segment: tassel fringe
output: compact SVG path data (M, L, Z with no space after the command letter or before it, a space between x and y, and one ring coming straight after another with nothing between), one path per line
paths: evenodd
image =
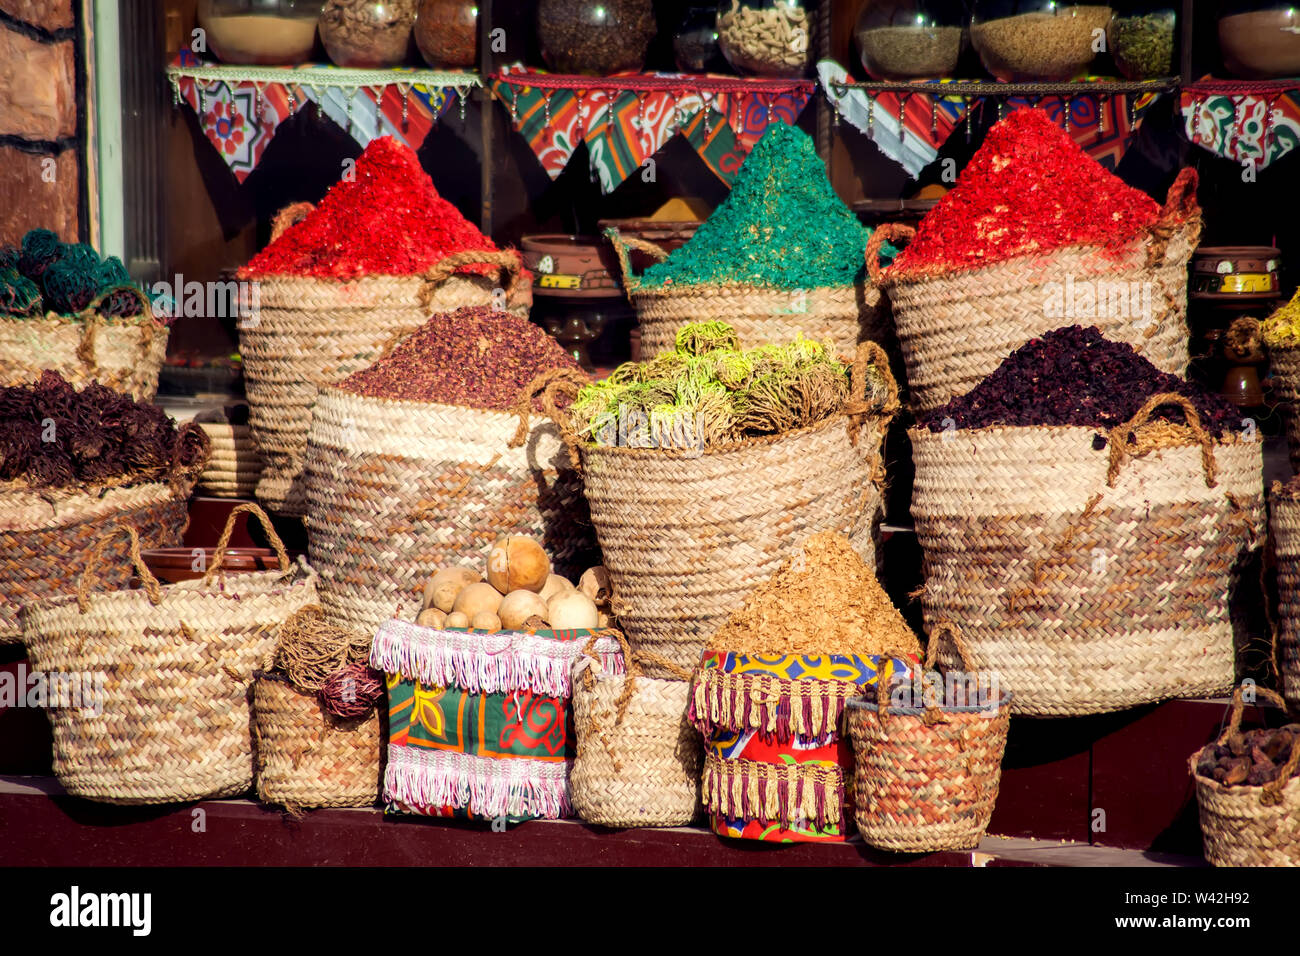
M471 812L484 817L529 817L556 819L573 816L568 784L571 761L546 762L526 759L499 760L451 751L426 750L390 744L384 779L385 799L411 806L468 808Z
M795 826L823 830L843 824L844 779L841 768L818 764L775 764L743 759L726 759L711 751L706 758L701 791L704 808L727 818L758 819L777 821L787 830Z
M710 736L716 732L736 733L754 731L786 743L794 738L822 743L835 736L848 699L862 694L862 689L854 682L818 679L789 679L761 673L736 673L708 669L697 675L688 719L703 735Z

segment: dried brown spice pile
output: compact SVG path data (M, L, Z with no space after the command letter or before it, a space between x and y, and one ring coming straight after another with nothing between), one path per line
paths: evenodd
M390 353L373 365L346 378L338 387L365 396L426 402L509 412L523 391L540 373L556 369L581 370L576 360L538 326L508 313L476 306L433 316L426 324L396 345Z
M882 588L873 571L865 565L845 536L830 531L811 536L804 544L801 554L785 564L769 581L753 593L741 609L733 613L710 641L711 649L754 654L890 656L920 655L920 643Z
M79 392L56 372L46 370L35 384L0 388L0 479L42 488L111 484L122 485L168 480L175 469L196 469L207 455L200 432L178 433L174 421L158 406L141 403L95 382Z
M1293 723L1274 730L1262 729L1234 733L1222 744L1210 744L1203 749L1197 761L1197 773L1226 786L1244 785L1261 786L1276 781L1292 755L1292 749L1300 745L1300 724ZM1300 767L1296 767L1289 776L1300 776Z

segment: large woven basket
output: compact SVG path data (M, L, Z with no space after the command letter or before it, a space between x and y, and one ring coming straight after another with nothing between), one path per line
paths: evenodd
M196 484L196 490L212 497L245 498L253 496L262 471L262 461L247 425L224 423L199 423L211 442L211 455Z
M142 314L126 319L101 316L98 300L77 316L64 316L52 312L37 318L0 317L0 386L12 386L36 381L44 370L54 370L79 389L94 381L144 402L152 401L157 391L159 373L164 362L170 329L156 320L148 297L136 290L142 304Z
M1120 251L1090 245L1072 246L1041 255L1023 256L989 266L922 278L902 277L879 266L879 251L885 242L905 243L916 234L911 226L885 225L874 231L867 248L867 267L873 281L888 295L905 363L912 405L918 411L927 411L967 392L991 373L1009 354L1033 338L1066 324L1096 325L1107 338L1128 343L1161 370L1182 376L1188 366L1187 264L1200 236L1201 218L1195 201L1196 171L1187 168L1175 181L1159 221L1143 239ZM1087 287L1106 302L1101 310L1074 309L1074 290ZM1062 301L1061 315L1048 306L1054 299ZM1132 305L1132 294L1138 294L1142 307ZM1152 314L1144 314L1148 296Z
M419 607L424 584L439 568L464 562L477 563L500 535L531 535L542 543L557 573L573 579L584 570L596 549L579 482L554 423L532 416L523 447L508 448L520 421L512 414L425 403L364 397L333 388L322 389L311 428L306 471L310 560L320 573L321 604L333 624L371 631L400 610L408 616Z
M817 341L831 340L841 352L850 353L863 341L884 342L887 327L880 310L880 292L872 282L861 281L853 285L802 290L787 290L739 284L702 284L656 287L644 286L633 271L629 250L642 252L659 261L669 254L649 241L622 236L612 227L605 232L617 252L625 288L636 311L641 332L642 358L651 358L675 347L676 332L683 324L721 319L735 329L743 348L795 340L798 335Z
M686 721L691 689L690 673L682 670L671 680L647 679L621 635L625 673L606 673L597 654L586 654L575 664L572 685L576 754L570 775L571 801L578 815L588 822L610 827L681 826L690 823L700 812L700 778L704 748L699 733Z
M531 285L522 278L522 258L514 251L466 251L446 257L421 276L369 276L350 281L278 276L257 279L258 309L240 324L239 334L252 433L265 464L256 494L273 511L302 517L306 503L303 470L312 408L318 386L331 385L372 364L401 338L419 328L431 315L470 306L504 307L526 319L531 302ZM459 272L467 265L493 265L501 271L497 278ZM273 238L289 225L284 216L297 208L289 207L278 216Z
M1269 345L1268 351L1275 396L1278 400L1285 425L1290 460L1293 470L1300 471L1300 346L1289 346Z
M991 818L997 795L1010 718L1010 695L979 684L978 675L968 669L960 674L964 681L946 683L961 690L953 699L927 701L920 680L914 680L900 707L877 684L847 704L846 729L855 751L855 822L864 841L879 849L912 853L970 849L978 846ZM932 631L925 670L932 668L941 631Z
M381 787L381 724L378 707L358 720L343 720L325 712L317 696L296 689L282 676L259 672L253 687L253 707L256 761L256 791L261 802L295 808L356 807L373 806L378 800Z
M1225 786L1197 772L1199 751L1189 758L1189 771L1195 781L1205 856L1210 863L1222 867L1269 866L1300 866L1300 778L1292 775L1300 755L1300 744L1293 743L1292 757L1273 784ZM1244 706L1242 688L1234 690L1230 722L1218 741L1221 745L1239 729ZM1256 692L1285 709L1285 701L1266 688L1259 687Z
M154 482L127 487L88 489L36 490L14 484L0 488L0 626L0 644L17 643L22 637L17 614L24 603L75 591L94 545L117 528L133 527L145 548L179 546L188 522L187 500L197 472L203 465L203 455L190 467L174 466L170 482ZM101 580L108 587L125 587L131 577L126 539L112 538ZM206 441L194 425L184 425L176 441L178 451L196 439L201 449Z
M1292 709L1300 712L1300 495L1284 490L1280 483L1275 483L1270 498L1270 527L1276 563L1278 596L1279 600L1274 651L1275 663L1284 696Z
M885 431L897 407L897 394L883 349L874 342L860 344L853 385L854 405L865 397L867 356L887 379L891 397L881 413L861 417L842 414L801 430L700 450L600 446L581 442L564 414L557 415L565 441L581 455L585 493L604 563L612 581L614 613L636 652L646 651L688 671L694 668L707 641L734 611L815 533L832 529L845 534L866 563L876 568L885 470L880 455ZM652 662L644 670L649 676L662 679L673 676Z
M250 734L249 692L254 670L274 648L278 626L302 606L315 601L315 575L306 567L293 568L269 521L253 504L234 509L205 578L161 587L140 558L138 536L130 526L112 533L130 537L130 561L144 586L139 590L100 590L97 568L107 549L96 548L76 594L27 605L22 612L23 636L34 670L89 682L94 689L93 706L48 708L53 733L55 774L70 794L114 804L153 804L237 795L252 787L254 766ZM236 515L250 510L259 516L280 557L282 570L217 576Z
M1013 693L1015 714L1068 715L1107 712L1178 696L1201 697L1224 693L1232 686L1236 653L1245 629L1235 612L1258 575L1241 573L1264 530L1261 445L1256 441L1213 442L1200 427L1193 405L1180 395L1153 395L1131 421L1111 431L1105 450L1094 450L1095 430L1081 427L997 427L939 433L911 430L916 477L912 507L926 582L921 602L928 630L944 622L958 627L975 667L1000 674L1001 685ZM1169 401L1181 405L1193 426L1169 442L1167 423L1143 427L1154 409ZM1123 453L1136 432L1136 458ZM961 663L946 653L940 662L954 668Z

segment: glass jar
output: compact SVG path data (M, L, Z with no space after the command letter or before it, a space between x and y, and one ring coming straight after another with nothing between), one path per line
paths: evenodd
M803 76L811 67L813 18L803 0L722 0L718 8L717 23L720 49L733 68L743 74L766 76Z
M717 9L712 6L690 8L674 35L673 40L674 57L678 70L687 73L719 72L726 69L726 63L721 54L717 29Z
M1268 2L1227 2L1222 5L1218 25L1219 45L1226 69L1233 75L1248 79L1267 79L1300 75L1300 8L1288 3Z
M247 65L296 65L309 60L315 43L317 19L321 11L323 0L199 0L197 11L199 25L205 32L208 49L223 63Z
M326 0L318 22L322 42L331 61L341 67L364 69L382 69L404 64L409 56L419 0Z
M863 67L873 79L884 81L905 81L917 79L936 79L953 76L964 44L963 9L961 3L930 0L868 0L857 18L854 33L859 49Z
M1113 10L1107 5L1058 3L1053 0L974 0L969 38L986 69L999 80L1004 82L1031 81L1057 82L1069 80L1084 72L1100 50Z
M1108 45L1118 70L1125 78L1135 81L1171 76L1176 72L1174 59L1177 33L1177 14L1173 6L1159 3L1129 2L1116 4L1113 18L1108 29Z
M643 69L647 48L657 31L651 0L539 0L537 11L537 29L542 55L548 67L558 73L603 75L627 71L638 71Z
M420 0L414 31L416 44L425 62L434 69L467 69L475 67L477 62L478 16L477 0Z

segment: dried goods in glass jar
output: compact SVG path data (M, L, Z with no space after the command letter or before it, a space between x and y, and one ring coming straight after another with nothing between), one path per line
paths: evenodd
M812 47L811 38L812 20L801 0L724 0L719 8L717 23L720 47L727 61L738 71L746 74L784 76L803 75L811 65Z
M318 27L322 42L332 62L341 67L368 69L385 68L403 64L408 57L417 11L417 0L327 0L321 12Z
M1082 72L1099 52L1098 39L1103 38L1113 10L1107 5L1062 5L1052 2L1009 3L992 1L976 4L972 17L971 41L987 70L1000 81L1065 81ZM1006 16L1003 8L1015 11Z
M415 26L415 38L417 46L426 63L433 68L469 69L476 65L478 22L478 9L476 0L421 0Z
M537 11L537 32L543 58L552 71L570 74L606 74L643 69L647 47L657 31L652 3L648 0L539 0Z

